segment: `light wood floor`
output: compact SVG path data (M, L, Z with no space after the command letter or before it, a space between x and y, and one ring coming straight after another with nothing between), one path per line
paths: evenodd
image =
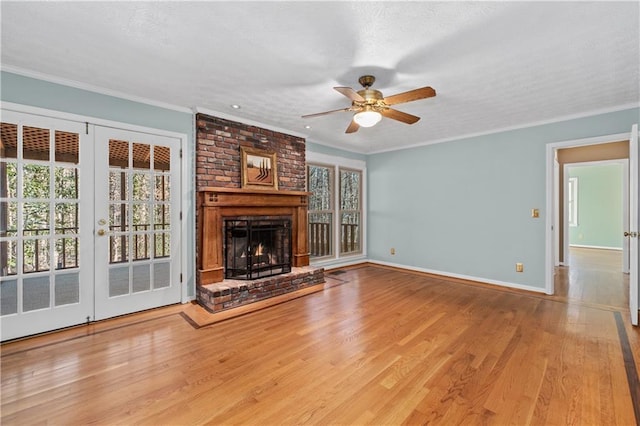
M570 247L569 258L569 266L556 268L555 287L556 297L573 302L579 302L617 309L627 309L629 305L629 275L622 273L622 251L572 247Z
M59 424L141 424L164 425L199 424L497 424L537 424L632 425L636 423L615 315L622 316L636 365L640 351L640 332L629 325L627 312L555 299L542 295L465 284L418 274L369 265L326 276L334 285L326 290L196 330L180 314L183 306L174 306L1 346L2 425Z

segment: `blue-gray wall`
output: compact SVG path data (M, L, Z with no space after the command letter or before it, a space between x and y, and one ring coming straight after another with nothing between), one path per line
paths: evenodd
M545 288L546 143L628 132L639 119L640 109L632 109L431 145L404 150L370 155L367 162L368 176L368 253L371 260L415 268L540 289ZM515 272L516 261L524 263L524 273ZM532 208L540 208L540 218L531 218ZM390 255L390 248L396 248L395 256Z
M545 143L627 132L639 119L640 110L635 108L595 116L409 149L366 156L309 142L306 147L309 151L355 159L366 159L368 175L368 255L371 260L493 281L511 283L534 288L544 288L545 206ZM194 144L192 114L65 86L2 71L0 75L0 100L187 134L189 150L193 159ZM190 211L186 212L189 231L185 243L188 253L187 277L190 293L194 290L195 253L194 222L195 195L189 192ZM540 219L530 218L531 208L540 208ZM524 273L515 273L515 262L524 262ZM396 248L396 256L390 256L389 249ZM193 169L188 172L193 183Z
M588 165L579 165L568 167L569 177L576 177L578 181L578 221L577 226L569 226L569 244L576 245L622 249L623 235L623 166L620 162L616 164Z
M366 161L367 157L366 155L352 152L350 151L342 150L317 143L312 142L307 140L306 145L306 150L317 153L322 154L345 158L349 159L356 160Z
M186 134L187 138L187 148L191 153L188 158L194 158L193 115L189 112L183 112L133 101L19 75L2 71L0 75L0 100L8 102L90 117ZM189 203L188 210L182 214L190 221L185 241L187 252L187 265L183 268L190 296L195 295L195 251L194 224L195 202L193 165L189 165L189 174L191 182L187 183Z

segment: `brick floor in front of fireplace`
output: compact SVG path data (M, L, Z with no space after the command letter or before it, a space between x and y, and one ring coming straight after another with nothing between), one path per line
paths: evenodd
M310 266L293 268L290 273L252 280L233 280L227 279L218 283L197 286L197 301L208 311L214 313L295 291L314 285L324 283L324 269Z

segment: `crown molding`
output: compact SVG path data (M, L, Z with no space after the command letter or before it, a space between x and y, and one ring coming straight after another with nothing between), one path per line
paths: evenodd
M174 111L179 112L188 113L192 112L190 108L163 102L133 95L73 80L54 76L34 71L6 65L0 65L0 71L6 72L57 84L104 95L123 99L144 104Z

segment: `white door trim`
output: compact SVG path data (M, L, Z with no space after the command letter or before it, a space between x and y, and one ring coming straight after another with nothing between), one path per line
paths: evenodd
M0 101L0 109L37 115L45 117L90 124L124 130L176 138L180 140L180 147L182 154L180 161L181 171L181 192L182 196L180 208L182 213L181 228L182 237L180 246L181 270L182 277L181 302L186 303L195 299L195 294L189 296L189 281L195 277L195 263L189 262L188 252L193 251L191 258L195 260L195 240L186 237L193 234L187 224L195 223L195 196L193 191L195 187L193 165L193 152L188 147L188 134L153 128L94 117L36 107L4 101ZM186 247L187 240L193 241L194 247Z
M554 263L555 265L554 234L553 227L555 220L554 210L556 201L554 195L554 165L555 153L557 149L608 143L629 139L629 132L621 133L588 138L579 139L550 143L546 144L546 211L551 213L546 215L545 220L545 293L550 295L554 294L555 289L554 282Z

